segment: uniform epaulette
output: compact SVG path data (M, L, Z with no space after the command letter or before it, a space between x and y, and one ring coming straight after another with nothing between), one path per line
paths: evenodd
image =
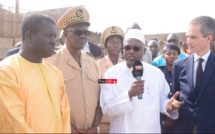
M104 57L104 55L103 55L96 57L96 60L100 59Z
M96 60L96 56L95 58L91 53L87 52L86 53L86 54Z

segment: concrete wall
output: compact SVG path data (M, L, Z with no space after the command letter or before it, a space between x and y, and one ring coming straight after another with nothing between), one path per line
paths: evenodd
M170 33L165 33L167 34L157 34L145 35L145 37L147 41L151 39L151 37L155 37L160 41L166 41L167 37L169 34ZM182 42L186 41L186 37L185 32L181 33L175 33L178 34L181 38L181 40Z
M9 49L13 48L13 44L14 40L10 38L0 38L0 59L5 57L6 54Z

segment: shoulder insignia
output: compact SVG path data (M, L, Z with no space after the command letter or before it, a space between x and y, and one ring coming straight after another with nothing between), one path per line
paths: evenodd
M86 54L96 60L96 59L91 53L87 52L86 53Z
M104 57L104 55L103 55L96 57L96 60L100 59Z

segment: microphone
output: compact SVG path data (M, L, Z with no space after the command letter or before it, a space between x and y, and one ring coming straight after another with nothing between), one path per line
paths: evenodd
M143 66L141 62L142 61L136 60L133 62L132 69L131 67L133 77L137 79L135 80L140 80L143 74ZM142 99L142 94L139 94L138 97L138 99Z

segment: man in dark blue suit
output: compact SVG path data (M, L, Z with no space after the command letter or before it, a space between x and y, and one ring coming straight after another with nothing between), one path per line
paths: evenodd
M194 19L190 22L188 30L186 34L187 38L187 44L189 45L190 51L192 55L182 59L175 61L173 67L173 92L180 91L180 95L178 99L185 102L179 111L179 118L175 122L173 128L173 132L178 133L208 133L210 132L215 133L215 56L210 50L210 43L212 43L215 33L215 21L213 18L205 16L201 16Z

